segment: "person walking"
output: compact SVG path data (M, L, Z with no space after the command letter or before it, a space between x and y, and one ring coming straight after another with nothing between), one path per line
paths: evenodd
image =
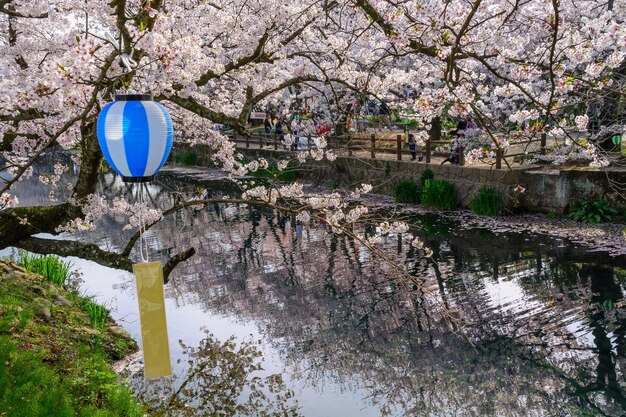
M273 125L272 122L271 117L269 113L266 113L266 116L264 120L264 129L266 141L269 143L271 139L271 134Z
M408 136L409 144L409 148L411 156L411 160L413 161L416 160L416 149L417 145L413 134L409 134Z
M283 122L282 118L278 118L276 122L274 127L275 129L276 138L279 143L283 143L284 139Z
M299 141L300 135L300 115L301 114L297 113L292 116L291 127L291 132L293 139L291 146L291 150L298 150Z

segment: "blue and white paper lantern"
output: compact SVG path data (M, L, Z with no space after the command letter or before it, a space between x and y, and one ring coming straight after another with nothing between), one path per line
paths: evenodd
M124 182L149 182L166 161L172 147L173 135L172 119L163 105L152 101L152 95L136 94L129 95L115 95L115 101L106 105L102 110L98 118L97 127L97 135L102 152L105 158L114 170L122 176Z

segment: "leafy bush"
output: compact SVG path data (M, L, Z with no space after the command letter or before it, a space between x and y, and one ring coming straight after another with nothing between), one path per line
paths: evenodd
M426 168L421 175L420 182L420 183L422 187L423 188L426 182L426 181L434 179L434 174L432 170L428 168Z
M396 202L401 203L419 203L420 199L420 189L418 185L412 180L408 179L401 179L396 185L394 194Z
M195 152L191 151L187 151L187 152L180 154L174 155L174 161L177 163L185 165L196 165L197 161L197 155Z
M494 216L499 215L502 209L500 196L497 190L487 186L482 186L478 193L470 203L470 207L474 213L481 215Z
M410 128L416 128L420 125L418 121L414 119L402 118L395 118L394 122L399 123Z
M44 276L48 281L56 285L64 286L70 277L71 275L71 271L72 263L63 261L54 255L32 255L26 252L21 252L17 261L18 264L24 267L27 271Z
M421 194L421 201L424 205L444 210L453 210L456 208L458 201L458 197L457 192L453 184L445 180L437 180L433 179L426 181Z
M593 199L589 200L582 200L577 202L570 214L570 219L586 223L596 223L605 222L613 220L614 216L618 214L618 211L605 200L601 199Z

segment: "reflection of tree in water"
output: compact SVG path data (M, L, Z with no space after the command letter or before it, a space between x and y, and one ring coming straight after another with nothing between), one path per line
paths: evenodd
M219 222L211 210L193 213L193 230L178 239L197 239L199 263L182 267L174 281L179 293L192 294L210 310L255 320L263 330L269 342L277 347L297 378L319 386L327 379L369 390L369 399L385 413L412 415L440 414L445 411L468 415L530 415L543 411L551 415L605 414L614 415L626 407L623 401L623 376L618 365L624 359L624 323L618 308L624 297L611 269L560 263L532 252L481 251L449 238L430 237L428 243L435 251L436 264L402 250L402 238L390 237L385 244L387 249L398 247L398 262L404 263L413 274L426 280L427 290L449 308L456 324L463 324L455 333L439 308L413 286L396 280L384 264L376 263L369 252L346 237L337 237L317 227L298 229L290 216L243 207L221 208ZM516 288L515 298L503 304L494 303L492 289L505 282ZM613 316L607 319L605 310L589 308L608 299L613 302ZM581 331L592 332L593 344L586 343ZM618 349L613 352L611 336Z
M623 281L616 278L612 269L576 264L567 261L587 263L597 256L548 243L525 242L482 230L456 232L450 224L434 218L421 219L427 233L423 238L434 251L433 261L418 257L401 237L390 236L382 246L397 253L397 262L425 283L419 288L397 279L388 266L375 260L371 253L347 237L338 237L317 226L301 228L289 215L243 206L218 205L179 212L151 230L154 252L163 257L193 245L198 254L178 268L168 289L179 303L199 303L211 311L255 321L288 364L296 377L318 386L330 379L355 388L367 388L370 401L386 413L412 415L440 414L445 411L465 415L528 415L543 410L550 415L602 414L619 416L626 407L624 396L625 319L622 314ZM508 288L515 290L510 300L494 300L494 292ZM155 198L172 204L176 194L155 194Z
M135 389L140 398L151 407L154 414L176 417L193 416L218 416L229 417L240 416L279 417L299 417L297 402L293 401L293 392L286 387L281 376L277 374L264 377L256 375L262 368L261 354L255 342L251 341L236 342L233 337L222 343L208 332L197 347L183 345L184 353L188 363L183 375L179 376L177 383L172 383L171 378L155 380ZM141 369L137 369L138 375L132 376L135 380L141 378Z

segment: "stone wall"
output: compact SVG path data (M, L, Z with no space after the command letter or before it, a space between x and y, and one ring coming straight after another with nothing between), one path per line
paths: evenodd
M407 160L400 161L385 159L364 159L345 156L340 156L333 162L324 161L318 162L312 161L300 166L298 172L301 178L315 183L352 188L362 183L373 184L375 193L392 195L396 183L399 179L406 178L418 181L426 168L431 169L436 178L445 179L453 183L459 192L461 206L467 207L473 197L484 184L499 190L505 205L511 205L510 197L515 187L522 185L526 190L520 201L521 208L532 211L564 213L568 211L573 201L591 198L605 198L617 207L626 208L626 171L602 171L590 168L562 169L543 169L539 167L495 170L486 168L464 167L447 164L443 166ZM267 149L239 149L249 159L263 157L270 160L289 158L286 152ZM192 149L198 156L198 165L210 166L211 162L206 147L197 146ZM176 144L172 154L177 154L191 150L185 145Z
M525 183L528 191L523 204L530 210L561 213L570 211L571 206L576 200L602 198L608 201L613 205L622 209L626 209L626 170L601 170L590 168L576 168L574 169L547 169L525 172Z

